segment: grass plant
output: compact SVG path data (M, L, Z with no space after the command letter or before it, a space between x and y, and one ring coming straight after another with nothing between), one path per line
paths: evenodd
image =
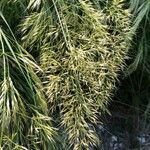
M0 94L0 105L1 109L0 126L1 137L0 142L2 149L42 149L44 150L59 149L59 145L56 145L58 136L60 133L64 139L61 149L72 149L77 150L88 149L100 143L94 127L97 123L103 123L98 119L103 113L108 112L107 106L113 94L118 76L123 69L127 58L127 54L132 36L131 28L131 16L129 10L126 8L123 0L111 0L105 1L99 0L95 1L91 0L58 0L60 1L52 0L15 0L8 1L2 0L0 4L1 11L0 42L0 81L1 85ZM8 8L16 8L14 17L9 17L7 12ZM11 19L16 17L17 23ZM60 130L56 132L55 126ZM15 29L18 29L16 33Z

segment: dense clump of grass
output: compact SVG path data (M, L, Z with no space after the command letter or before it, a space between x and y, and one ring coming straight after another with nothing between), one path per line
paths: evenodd
M35 72L41 70L37 65L29 53L23 49L16 39L2 13L0 11L0 18L2 23L3 21L4 26L0 26L0 149L6 149L10 150L15 149L38 149L42 146L45 149L54 149L54 137L56 134L56 130L52 126L51 119L48 115L48 111L46 101L41 89L42 89L40 81Z
M129 45L131 34L129 31L130 27L130 16L128 10L123 10L122 4L118 1L115 0L104 4L106 8L105 10L100 9L96 9L95 3L88 1L56 1L58 2L53 1L44 1L40 3L30 3L28 7L32 13L26 17L21 26L23 34L23 43L25 47L30 47L31 51L41 51L38 57L41 68L45 71L42 78L44 89L48 102L50 113L57 114L58 121L67 135L66 137L69 143L69 147L76 149L80 149L84 148L88 149L90 145L95 145L98 141L97 136L95 133L93 124L97 123L97 116L106 111L106 107L111 96L111 92L115 87L115 83L119 70L123 68L125 59ZM31 11L33 8L34 12Z
M6 2L5 0L1 1L4 13L7 6L13 3L16 7L17 12L14 12L17 18L18 23L22 20L19 26L17 37L23 37L16 39L2 13L0 23L3 22L0 31L0 38L1 42L0 49L0 80L1 86L0 95L1 119L0 117L1 147L5 149L14 149L18 148L27 149L59 149L59 145L55 146L55 137L58 136L54 127L55 125L60 131L64 142L61 149L87 149L98 144L99 140L94 128L95 124L102 123L97 119L103 112L108 112L107 107L112 95L119 72L124 68L124 62L126 58L132 35L130 31L130 12L124 6L124 1L117 0L103 1L84 0L80 1L76 0L72 1L68 0L63 1L47 0L26 0L22 1L18 0ZM12 23L6 12L6 17L9 21L12 27L17 27L16 23ZM52 126L52 119L48 116L53 116L56 121ZM39 67L29 53L30 52L38 62Z

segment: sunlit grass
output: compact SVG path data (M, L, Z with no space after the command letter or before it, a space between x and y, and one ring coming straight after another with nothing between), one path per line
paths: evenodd
M92 146L96 146L99 142L94 126L99 123L103 123L98 120L100 115L108 111L107 106L115 88L115 84L119 74L123 69L127 58L127 54L132 36L132 32L130 32L131 18L129 10L124 8L124 2L119 0L105 1L82 0L84 1L75 1L35 0L17 0L8 2L21 6L21 15L18 13L19 9L15 13L20 23L17 27L19 29L15 33L18 39L16 39L3 15L1 14L1 19L3 23L0 29L0 39L1 43L0 48L0 80L1 86L0 97L1 101L0 105L1 109L0 129L1 133L1 147L8 149L14 149L18 148L27 149L59 149L59 145L54 144L58 142L55 137L59 137L56 132L55 125L64 137L62 145L61 149L72 149L76 150L83 149L88 149ZM9 7L8 3L3 0L1 3L3 7L2 11ZM52 118L48 116L53 116L56 122L52 125ZM38 65L29 53L30 52L37 61ZM11 18L7 17L11 23Z
M51 149L55 149L54 146L54 135L56 135L56 131L51 124L51 119L48 115L47 105L43 94L41 90L42 89L41 84L39 79L35 73L35 70L40 71L41 69L35 63L31 55L26 52L18 43L15 38L13 34L2 13L0 13L1 18L5 24L5 27L0 27L0 59L1 63L0 92L0 146L2 149L6 149L10 150L18 148L27 149L35 148L38 149L41 144L45 150L47 147L51 147ZM7 31L6 33L5 28Z
M23 38L22 39L25 47L30 47L31 51L36 50L40 50L40 63L41 67L44 71L42 78L45 93L47 97L48 104L51 112L55 113L59 113L60 122L64 130L67 134L67 139L73 149L80 149L84 148L88 149L90 145L95 145L98 141L97 136L95 133L93 124L97 123L97 116L108 110L106 107L111 96L112 91L115 87L115 82L120 69L123 69L125 57L126 58L128 49L130 45L129 43L131 39L130 26L130 16L128 10L123 10L120 1L112 1L105 4L107 10L102 10L99 6L99 10L96 10L91 2L87 1L74 2L64 1L51 1L51 4L46 1L42 4L40 9L39 4L35 3L30 6L29 9L37 8L37 11L28 16L24 21L21 26L23 34Z

